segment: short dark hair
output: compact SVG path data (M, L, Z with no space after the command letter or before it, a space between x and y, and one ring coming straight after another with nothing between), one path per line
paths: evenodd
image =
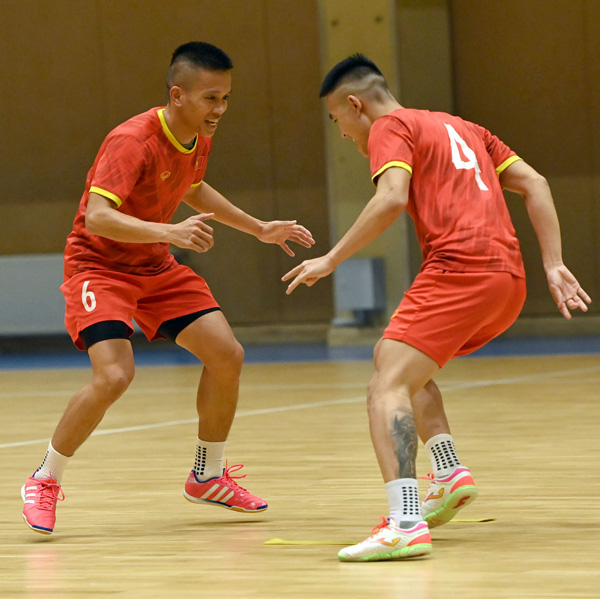
M199 68L215 71L226 71L233 68L233 63L228 55L221 49L209 43L203 42L188 42L178 47L173 53L170 65L171 66L180 61L187 61Z
M369 74L374 73L382 77L382 73L375 63L364 55L360 53L357 53L341 61L332 68L325 77L321 86L319 97L322 98L331 92L345 79L351 77L359 79Z

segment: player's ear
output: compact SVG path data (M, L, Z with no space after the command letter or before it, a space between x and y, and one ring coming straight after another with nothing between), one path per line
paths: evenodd
M348 95L347 100L352 107L354 112L358 115L362 112L363 108L363 104L361 100L356 96L351 94L352 95Z
M181 98L182 100L183 91L181 87L174 85L169 89L169 93L170 103L176 105L181 105Z

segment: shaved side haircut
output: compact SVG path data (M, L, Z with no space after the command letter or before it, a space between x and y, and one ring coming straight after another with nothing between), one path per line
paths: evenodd
M189 42L180 46L174 51L167 74L166 81L167 88L170 89L174 84L178 73L183 69L187 67L212 71L230 71L233 67L233 63L229 56L221 49L209 43L203 42Z
M343 84L369 79L371 83L375 83L383 90L388 90L388 86L382 73L375 63L363 54L357 53L343 60L334 66L325 77L321 86L319 97L323 98L330 93Z

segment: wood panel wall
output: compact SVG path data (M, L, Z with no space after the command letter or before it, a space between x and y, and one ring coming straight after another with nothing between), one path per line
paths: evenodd
M595 301L590 310L597 314L600 307L600 288L598 248L600 225L600 105L600 68L600 2L593 0L508 0L501 2L490 0L451 0L451 8L455 109L457 113L490 129L547 178L552 188L562 227L564 260ZM527 269L529 296L522 315L536 317L556 314L556 309L548 293L536 240L520 198L509 193L509 205L521 243Z

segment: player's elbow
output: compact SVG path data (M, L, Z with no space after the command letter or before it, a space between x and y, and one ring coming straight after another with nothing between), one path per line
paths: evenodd
M549 189L549 184L546 178L542 175L536 171L536 172L532 173L530 177L528 182L530 187L545 190Z
M386 194L385 199L385 204L388 212L393 218L397 218L405 209L408 202L408 198L406 194L400 193L400 190L396 190L395 188L391 188Z
M102 211L87 209L85 216L85 227L88 232L92 235L102 235L104 229L103 224L105 220L102 215Z
M388 193L380 198L380 202L377 209L377 220L384 230L393 224L406 207L406 203L402 199L402 198L394 194Z
M549 184L546 178L542 175L535 171L527 177L523 184L521 193L525 200L538 197L545 197L551 193Z
M516 193L527 199L540 194L545 194L550 190L549 185L545 177L523 161L517 161L511 165L500 174L500 182L503 188Z
M88 210L85 215L85 227L88 232L93 235L97 235L97 220L93 214Z

